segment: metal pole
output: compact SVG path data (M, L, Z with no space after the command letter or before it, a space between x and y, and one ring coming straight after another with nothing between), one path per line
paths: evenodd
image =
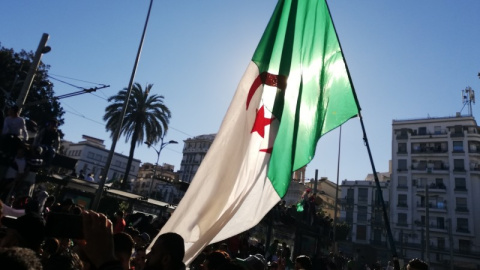
M104 172L100 181L99 186L93 201L92 206L92 210L98 210L104 187L112 161L116 145L121 133L121 129L123 125L123 120L125 116L130 97L132 90L133 83L135 76L145 37L151 10L153 2L153 0L150 0L150 3L142 35L134 65L131 76L128 88L127 97L125 101L123 106L119 124L112 139L112 144L107 160L105 167Z
M157 159L156 163L154 167L152 179L148 195L148 197L151 197L152 189L152 188L154 184L156 173L157 168L162 147L160 149L160 150L153 149L157 152ZM163 136L161 139L161 146L163 145Z
M42 57L43 53L45 53L46 44L49 38L48 34L44 33L39 44L33 60L31 64L26 78L24 82L20 93L17 99L16 103L20 110L21 111L24 104L28 95L29 91L35 76Z
M338 200L339 184L339 180L340 160L341 140L342 125L341 127L340 125L339 134L339 140L338 151L337 170L336 182L335 201L334 217L333 224L333 241L334 245L333 250L335 254L338 250L336 238L337 216Z

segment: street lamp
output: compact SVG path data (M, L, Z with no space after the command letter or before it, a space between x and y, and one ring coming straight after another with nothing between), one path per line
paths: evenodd
M164 140L163 135L161 138L161 142L160 147L158 150L153 147L152 147L152 143L147 141L145 143L150 149L150 147L156 151L157 155L157 159L154 167L152 179L148 195L149 198L151 195L152 189L154 182L155 177L160 155L162 150L168 145L171 144L178 144L178 142L174 140L171 140L167 142L162 141Z

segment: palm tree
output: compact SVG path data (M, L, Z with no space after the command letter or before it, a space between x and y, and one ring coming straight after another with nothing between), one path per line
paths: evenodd
M121 129L121 134L125 135L125 142L128 142L130 138L130 151L126 169L122 183L120 188L124 191L127 186L127 181L134 155L135 147L141 144L145 141L151 142L153 144L159 142L162 137L167 132L169 121L171 117L171 113L169 109L163 102L164 97L160 95L148 95L153 85L148 83L144 91L139 83L135 83L132 87L132 90ZM116 129L120 123L123 105L127 99L128 89L125 88L116 95L110 97L108 101L113 103L106 107L103 119L107 121L106 130L111 132L112 139Z

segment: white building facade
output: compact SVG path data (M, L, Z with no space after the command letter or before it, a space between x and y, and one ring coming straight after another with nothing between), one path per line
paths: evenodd
M77 159L76 170L78 176L82 170L85 176L91 173L93 173L95 181L98 182L103 174L103 171L105 167L109 152L109 149L106 149L103 140L84 135L82 135L83 141L76 143L65 141L62 142L63 151L65 155L71 158ZM114 152L114 154L111 165L107 175L107 181L116 179L119 180L123 179L128 159L128 156L122 155ZM139 167L141 161L137 159L133 159L128 179L132 181L136 179Z
M392 160L391 197L391 223L400 258L421 258L430 262L432 269L450 269L452 261L455 269L480 269L480 211L474 207L479 204L480 184L480 129L473 117L456 115L456 117L431 118L407 120L394 120L392 124Z

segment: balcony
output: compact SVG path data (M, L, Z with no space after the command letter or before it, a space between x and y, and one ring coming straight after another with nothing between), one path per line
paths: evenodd
M408 204L405 202L398 202L397 207L400 208L408 208Z
M468 227L457 227L456 232L461 233L467 233L467 234L471 232L469 231Z
M429 210L433 211L442 212L446 212L447 208L447 207L446 203L442 202L438 202L436 203L429 203L428 206ZM417 202L417 206L418 210L420 210L424 211L426 207L425 203L421 203Z
M412 149L412 154L437 154L448 153L448 148L434 147L418 147L420 148L416 148Z
M455 209L456 212L460 212L467 213L469 212L468 207L465 205L457 205L457 207Z
M429 191L429 192L434 193L446 193L446 186L442 183L432 183L428 185ZM421 192L425 190L425 185L418 184L416 187L418 192Z

